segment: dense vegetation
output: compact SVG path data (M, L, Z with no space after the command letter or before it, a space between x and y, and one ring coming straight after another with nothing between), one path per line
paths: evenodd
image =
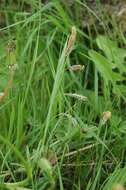
M1 190L80 190L123 190L126 183L126 108L126 40L125 36L126 6L125 1L105 1L95 0L91 1L85 0L50 0L46 1L34 0L7 0L0 0L0 93L0 187Z

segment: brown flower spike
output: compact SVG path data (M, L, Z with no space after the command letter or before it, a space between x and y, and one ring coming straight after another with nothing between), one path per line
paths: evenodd
M67 46L65 50L66 57L69 53L70 53L75 42L77 33L76 31L76 27L74 25L72 28L71 34L68 41Z

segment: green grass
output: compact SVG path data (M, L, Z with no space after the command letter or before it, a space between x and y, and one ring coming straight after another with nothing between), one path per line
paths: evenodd
M10 79L8 66L12 64L17 64L17 68L14 75L13 85L7 96L0 103L0 190L97 190L112 190L114 185L119 184L126 185L126 159L125 155L126 151L126 103L126 79L125 75L126 69L126 52L125 47L126 39L115 21L109 18L108 22L111 22L112 28L109 27L104 20L91 9L87 5L84 1L76 0L71 7L59 0L52 0L42 4L39 0L22 1L18 0L13 0L1 3L0 11L4 16L4 24L0 29L0 92L4 92ZM100 22L103 21L100 32L95 24L84 29L82 10L88 10L89 15ZM76 26L77 32L77 37L75 43L70 47L70 51L66 53L71 33L72 26ZM71 65L84 65L84 70L72 71ZM102 113L107 111L111 111L111 117L105 122ZM7 51L8 45L12 40L16 45L16 49L12 48Z

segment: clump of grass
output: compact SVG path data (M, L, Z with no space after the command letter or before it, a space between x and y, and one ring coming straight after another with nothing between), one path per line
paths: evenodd
M0 29L2 33L2 38L0 38L0 91L4 89L0 96L0 128L1 132L0 137L0 190L23 190L27 189L32 190L63 190L67 189L76 190L109 190L121 190L125 189L122 184L126 184L126 160L125 155L126 119L125 99L126 101L125 76L126 69L125 64L126 51L125 48L126 37L119 28L117 30L115 21L110 19L103 22L102 18L92 8L88 7L89 2L77 0L69 6L62 1L57 0L53 1L42 1L33 0L28 2L17 0L13 3L9 1L1 3L3 15L4 13L4 27ZM86 23L82 27L83 19L83 6L92 17L92 25ZM99 33L99 26L96 21L101 24L101 33ZM10 41L6 49L4 48L7 41ZM97 1L97 6L100 10L100 2ZM20 69L16 70L15 65L18 65ZM14 43L12 39L16 40L16 48ZM112 23L111 27L106 23Z
M71 34L67 42L66 42L62 52L58 63L57 70L55 77L55 79L52 92L50 100L49 110L47 115L47 119L45 129L43 140L43 144L45 144L47 133L47 131L49 128L50 123L51 119L52 110L54 105L55 102L56 104L56 98L58 95L58 93L60 86L61 85L64 72L66 62L69 55L72 49L76 39L76 28L74 25L72 28Z

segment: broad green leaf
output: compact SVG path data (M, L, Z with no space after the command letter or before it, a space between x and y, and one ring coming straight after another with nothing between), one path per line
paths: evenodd
M114 88L113 87L113 91L119 95L123 95L121 94L124 92L124 88L122 92L122 90L116 83L116 81L121 81L125 79L120 73L116 73L113 71L112 70L112 65L111 65L109 60L102 55L93 50L90 50L89 53L89 55L94 63L97 69L106 82L111 81L112 84Z
M109 39L108 37L104 36L98 36L96 40L97 44L100 50L101 49L104 53L105 55L108 59L113 67L113 68L116 67L118 68L121 73L126 72L126 68L123 63L124 63L124 60L126 56L126 50L118 47L117 43Z
M91 50L90 49L89 54L97 69L104 78L106 81L110 81L114 82L113 74L111 65L106 58L95 51L93 50Z

